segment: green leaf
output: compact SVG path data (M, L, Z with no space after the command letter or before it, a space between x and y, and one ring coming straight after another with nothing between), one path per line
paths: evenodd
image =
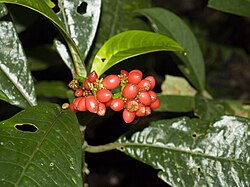
M101 48L96 55L94 59L92 67L91 72L95 70L100 77L103 73L107 70L116 64L126 59L140 55L152 52L161 51L175 51L184 52L184 49L177 43L173 40L163 35L145 31L131 30L132 31L127 31L116 35L109 39Z
M50 0L45 0L46 4L51 8L54 8L55 6L55 4Z
M67 93L68 90L64 82L60 81L41 81L35 84L35 88L37 96L54 97L65 99L67 99L68 98Z
M163 112L190 112L194 110L194 103L195 105L194 97L192 96L174 95L158 95L158 97L160 100L161 104L160 108L159 108L154 111Z
M94 43L93 44L93 48L91 57L90 57L88 65L89 69L91 68L93 59L94 59L94 55L97 53L100 48L108 39L117 34L128 30L148 30L148 26L147 25L144 21L137 17L132 12L135 10L143 8L149 8L150 6L150 0L115 0L109 1L111 0L103 0L102 3L102 7L101 9L102 13L99 24Z
M179 68L182 72L195 87L198 91L203 91L205 86L205 73L204 62L200 48L198 43L194 35L188 26L177 16L173 13L167 10L160 8L152 8L148 9L143 9L136 11L138 13L148 18L154 30L158 33L163 34L176 40L186 51L186 55L178 53L175 54L181 59L183 63L179 63L177 64Z
M250 1L248 0L236 0L238 1L232 0L209 0L208 5L208 7L213 8L217 10L226 12L242 16L246 16L249 17L250 15Z
M4 4L2 3L0 3L0 18L8 14L8 12Z
M204 120L209 120L216 118L225 114L234 114L232 110L222 102L221 101L209 99L204 97L199 94L197 94L195 98L195 108L194 113L195 111L195 115Z
M247 118L250 118L250 105L244 104L240 101L230 100L224 100L220 101L224 104L225 108L227 107L230 108L227 110L231 110L234 115Z
M36 97L32 77L27 65L27 60L12 22L8 21L0 21L0 54L0 78L1 82L0 87L0 99L4 100L9 103L23 108L36 105ZM3 15L8 12L6 12L1 15ZM3 4L0 5L3 7Z
M28 108L9 119L0 123L0 166L1 170L0 175L0 186L83 186L82 175L82 160L81 139L82 137L79 130L79 125L76 116L69 110L62 110L58 105L52 104L43 104Z
M98 24L100 15L101 7L101 0L84 0L86 1L78 0L60 0L62 1L58 1L58 5L60 8L60 12L56 14L58 15L60 20L63 22L65 27L67 31L75 42L83 56L84 60L85 59L88 53L94 39ZM84 6L86 6L86 11L85 13ZM82 8L83 10L80 9Z
M131 137L121 136L117 142L123 146L122 151L128 155L159 170L158 176L167 183L173 186L193 187L210 186L249 186L250 166L250 146L249 142L250 138L250 120L245 118L241 118L233 116L222 116L216 120L207 122L196 119L181 118L169 120L162 120L153 123L142 131L134 133Z
M71 71L72 75L75 75L76 73L74 68L74 64L67 48L63 43L58 40L54 40L54 45L57 51L66 65Z
M31 9L38 12L39 13L46 17L57 26L62 35L65 39L69 47L72 57L74 61L75 68L75 72L79 75L85 77L87 73L86 70L84 63L84 59L79 49L72 38L64 23L60 21L58 17L53 11L46 3L45 1L37 0L28 1L26 0L0 0L0 2L9 3L20 5Z

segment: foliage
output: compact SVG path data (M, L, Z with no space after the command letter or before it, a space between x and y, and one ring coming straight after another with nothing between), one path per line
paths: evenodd
M84 175L89 173L84 158L86 152L98 153L104 151L117 149L123 153L144 163L159 171L157 176L170 186L248 186L250 151L249 143L250 110L249 106L239 101L215 99L211 96L206 87L204 58L197 39L193 31L185 21L174 13L163 8L152 8L150 1L117 0L113 1L103 0L87 0L83 2L79 0L61 0L57 5L50 0L43 1L39 0L0 0L0 40L1 44L0 53L0 99L23 110L10 118L0 122L0 186L83 186L86 181ZM99 77L101 82L106 73L120 67L124 67L128 64L143 59L142 67L151 67L147 62L156 52L167 56L173 61L180 72L178 76L166 75L167 71L160 67L165 77L155 72L157 80L165 79L160 88L159 83L155 86L162 92L157 95L161 102L161 106L152 113L151 117L144 117L136 124L128 125L130 130L124 133L114 136L115 141L107 144L94 146L88 144L85 134L94 131L99 123L117 123L116 116L113 111L108 111L105 117L92 116L89 112L75 113L68 109L69 105L74 99L74 92L66 87L64 80L35 80L36 71L47 71L52 64L44 61L50 60L56 62L59 58L63 63L62 68L68 67L71 73L62 75L70 83L70 88L81 87L88 78L90 72L95 71ZM61 34L55 37L49 46L45 45L30 49L26 49L19 38L20 34L16 30L15 26L20 23L9 14L7 4L20 5L30 9L50 21ZM249 2L245 0L234 2L222 0L209 0L208 6L215 9L236 14L242 16L249 16ZM117 98L124 86L119 86L118 90L112 90L113 97ZM53 78L60 73L54 72ZM123 122L116 125L125 126ZM175 114L173 119L170 114ZM67 102L60 107L63 102Z

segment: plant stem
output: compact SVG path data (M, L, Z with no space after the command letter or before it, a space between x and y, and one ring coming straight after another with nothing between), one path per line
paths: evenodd
M95 153L99 153L112 150L116 149L121 150L123 149L123 146L121 144L117 143L111 143L103 145L94 146L88 145L86 141L85 142L83 146L83 148L86 152Z

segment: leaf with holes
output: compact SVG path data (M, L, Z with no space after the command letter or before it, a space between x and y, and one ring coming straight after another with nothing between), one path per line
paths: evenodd
M175 54L181 59L183 63L179 63L177 64L179 68L182 72L195 87L200 91L204 91L205 77L205 73L204 62L200 47L194 35L188 26L177 16L173 13L167 10L159 8L152 8L148 9L143 9L136 11L140 14L148 18L152 26L157 33L163 34L176 40L179 44L185 48L187 55L183 55L179 53Z
M144 21L137 17L133 13L133 11L138 9L145 8L149 8L150 6L150 0L115 0L110 1L106 0L102 1L102 17L101 15L99 24L94 43L93 44L93 51L91 52L91 56L90 63L88 63L89 67L90 67L95 54L97 53L100 48L108 39L117 34L128 30L148 30L148 26L147 25Z
M116 64L126 59L136 56L152 52L161 51L175 51L184 52L184 49L177 43L173 40L163 35L151 32L135 30L130 30L132 31L127 31L116 35L108 40L101 48L96 55L93 62L91 72L95 70L100 77L103 73L107 70Z
M78 75L83 76L85 77L87 73L86 70L84 62L84 58L83 58L81 53L75 42L72 38L74 38L72 35L76 33L69 33L68 26L66 27L64 23L60 21L58 17L53 11L47 4L45 1L37 0L28 1L26 0L0 0L0 2L9 3L20 5L31 9L41 14L46 17L57 26L62 35L65 39L68 45L73 59L75 71Z
M62 110L58 105L52 104L42 104L37 106L28 108L7 120L0 122L0 166L1 170L0 175L0 186L83 186L82 175L82 160L81 139L82 137L79 130L79 125L76 116L69 110Z
M248 0L236 0L238 1L230 0L209 0L208 5L208 7L216 9L222 11L238 15L243 16L245 16L250 17L250 1Z
M97 28L99 20L101 8L101 0L60 0L62 1L58 1L58 6L60 7L60 11L56 14L60 17L59 18L64 24L67 30L68 31L83 55L84 59L85 59L92 44Z
M122 146L121 151L138 160L150 165L154 168L160 170L158 176L167 183L173 186L192 186L196 187L207 186L249 186L250 166L250 119L231 116L222 116L216 120L207 122L197 119L181 118L169 120L162 120L151 123L150 126L139 132L137 132L128 137L124 136L120 137L117 142Z
M5 101L23 108L36 105L36 98L33 81L31 75L29 68L28 70L27 61L25 55L15 29L13 23L9 21L0 21L0 54L0 78L1 82L0 87L0 99L5 100ZM4 16L7 12L3 4L1 4L1 14L0 16Z

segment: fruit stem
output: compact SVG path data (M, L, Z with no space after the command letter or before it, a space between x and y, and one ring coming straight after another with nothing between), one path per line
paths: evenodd
M89 144L85 141L82 148L83 148L84 151L91 153L99 153L108 151L116 149L120 150L124 148L123 147L121 144L117 143L109 143L104 145L100 145L96 146L88 145Z

